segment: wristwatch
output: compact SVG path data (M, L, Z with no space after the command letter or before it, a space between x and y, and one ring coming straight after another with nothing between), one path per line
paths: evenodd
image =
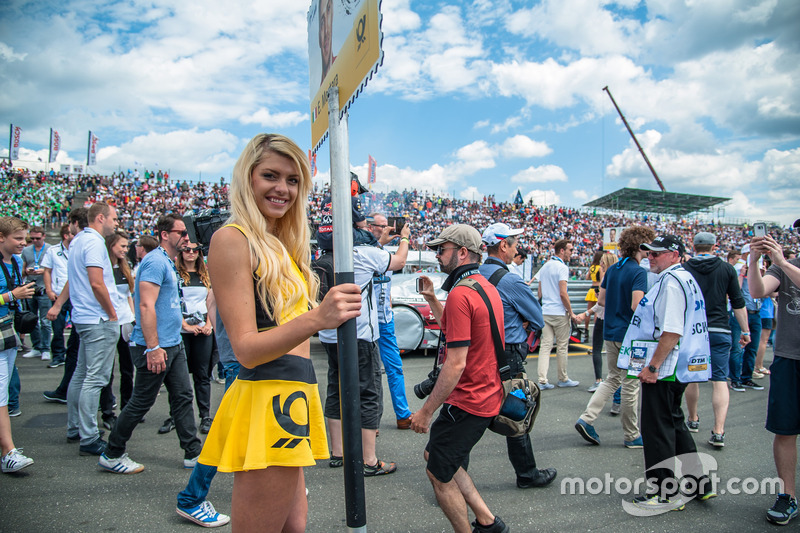
M648 366L648 370L652 373L654 373L654 374L658 372L658 368L657 368L651 364L651 365Z

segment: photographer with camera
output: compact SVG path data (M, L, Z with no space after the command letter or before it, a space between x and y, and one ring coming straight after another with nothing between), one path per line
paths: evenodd
M488 257L479 270L497 289L502 301L505 327L505 351L506 359L510 366L510 374L514 376L525 371L524 366L528 351L526 323L533 329L540 331L544 325L541 307L529 287L518 274L509 271L508 265L517 257L518 235L523 233L523 229L511 229L507 224L495 223L485 229L481 239L487 246ZM517 487L522 489L548 486L555 478L557 473L555 468L537 469L529 432L517 437L506 437L508 456L515 470Z
M508 528L500 518L493 515L475 487L467 471L470 453L501 408L503 392L490 326L489 310L477 291L458 284L462 279L471 278L478 282L488 296L502 337L504 338L502 302L496 289L478 271L481 254L481 235L472 227L459 223L448 227L426 245L435 250L441 270L449 275L441 288L449 292L446 309L437 299L431 279L422 275L423 285L420 293L429 305L446 339L438 378L433 372L428 379L434 381L429 397L421 409L411 415L411 428L418 433L431 433L425 452L427 471L438 503L456 532L508 532ZM470 528L467 505L477 518ZM432 416L441 405L441 412L431 425Z
M2 344L0 350L0 470L4 473L12 473L33 464L33 460L25 456L15 447L12 437L8 405L10 380L14 369L17 352L17 340L13 322L13 312L17 306L17 300L31 298L34 293L34 284L23 285L21 273L22 261L19 256L24 247L28 225L17 217L1 217L0 222L0 261L2 261L2 280L0 280L0 331L2 335Z

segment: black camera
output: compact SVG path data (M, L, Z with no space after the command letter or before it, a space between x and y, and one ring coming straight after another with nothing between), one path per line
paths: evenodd
M418 384L414 385L413 390L415 394L419 399L423 399L431 393L438 379L441 367L437 366L429 373L427 378Z
M230 211L217 209L206 209L196 214L189 214L182 216L191 242L197 243L202 247L204 255L207 255L212 235L218 229L227 221L230 216Z
M34 289L34 296L39 297L46 296L46 290L44 287L36 286Z

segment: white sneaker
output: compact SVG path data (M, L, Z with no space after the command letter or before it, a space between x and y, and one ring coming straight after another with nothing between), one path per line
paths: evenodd
M185 469L193 469L197 463L199 458L199 454L198 456L190 459L184 459L183 461L183 465Z
M144 470L144 466L130 459L127 453L118 458L108 458L104 452L100 457L98 465L104 469L114 473L123 474L133 474L141 472Z
M230 522L230 517L221 513L216 512L213 506L209 501L206 500L197 506L190 508L186 508L176 507L177 514L203 527L218 527L226 524Z
M41 353L41 360L43 361L47 361L51 360L51 354L49 351L45 351Z
M31 349L31 350L27 352L22 355L23 358L37 358L42 356L42 352L36 349Z
M0 470L4 473L11 473L16 472L34 463L32 459L25 456L21 453L23 449L14 448L0 459Z

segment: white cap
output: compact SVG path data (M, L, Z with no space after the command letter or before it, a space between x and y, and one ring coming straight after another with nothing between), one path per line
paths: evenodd
M494 223L487 227L482 234L482 241L486 243L487 245L492 246L497 244L507 237L515 236L523 233L523 229L512 229L507 225L503 223Z

